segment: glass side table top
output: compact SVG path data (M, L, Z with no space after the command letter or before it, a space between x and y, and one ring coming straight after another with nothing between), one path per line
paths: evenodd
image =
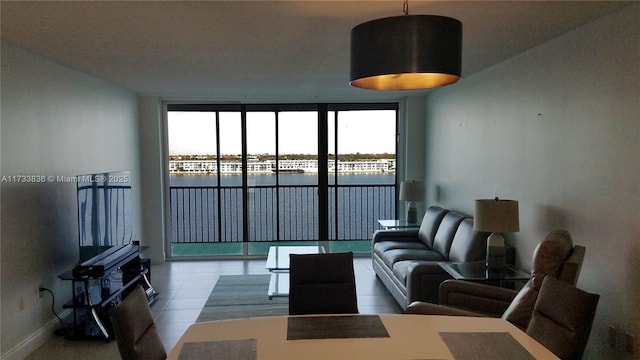
M392 220L394 219L388 220L383 220L378 220L378 222L382 228L387 229L391 229L412 228L416 228L420 227L420 223L410 223L405 220Z
M439 263L440 267L449 273L454 279L472 281L483 281L494 280L507 281L511 280L518 281L525 281L530 279L531 275L510 265L508 265L502 269L490 270L487 268L486 264L482 262L462 263L446 263Z

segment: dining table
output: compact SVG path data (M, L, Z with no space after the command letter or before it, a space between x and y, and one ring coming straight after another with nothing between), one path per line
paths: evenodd
M483 360L558 359L553 353L523 331L505 320L497 318L402 314L337 314L330 315L272 316L211 321L194 323L188 328L168 355L168 359L186 360L191 359L257 360L268 359L278 360L295 359L365 359L370 360L381 359L412 360L425 359Z

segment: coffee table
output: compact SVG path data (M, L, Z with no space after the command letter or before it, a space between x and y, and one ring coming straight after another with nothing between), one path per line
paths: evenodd
M289 254L314 254L325 253L324 247L319 245L314 245L312 246L270 246L265 267L271 272L271 276L268 293L269 299L276 297L285 297L289 295Z

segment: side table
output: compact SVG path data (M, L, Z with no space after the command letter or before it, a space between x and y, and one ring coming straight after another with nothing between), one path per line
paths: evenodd
M405 220L387 220L381 219L383 220L378 220L378 222L382 228L386 230L389 229L400 229L417 228L421 227L419 223L410 223Z
M506 284L512 284L516 282L525 282L532 278L530 274L516 268L511 265L506 265L503 269L489 270L484 262L452 263L442 262L438 265L455 279L475 282L479 282L502 287L507 287Z

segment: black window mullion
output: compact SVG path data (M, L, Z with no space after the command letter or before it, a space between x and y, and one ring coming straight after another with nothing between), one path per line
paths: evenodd
M327 104L319 104L317 109L318 113L318 189L318 238L317 240L328 240L329 219L328 189L328 108Z
M338 164L338 124L339 112L335 110L334 123L334 134L335 138L334 141L334 187L335 185L334 200L335 205L334 214L334 223L336 238L336 240L339 240L339 213L338 206L339 198L338 169L339 171Z
M223 237L222 232L223 227L222 224L222 197L221 178L220 141L220 128L219 121L220 119L218 110L215 114L216 121L215 122L216 153L217 154L216 159L217 173L216 171L217 181L217 186L216 193L213 195L217 197L217 214L216 218L218 230L218 241L222 242Z
M241 108L241 126L242 148L241 162L242 172L242 189L241 194L243 210L242 208L242 230L243 234L242 239L243 242L250 242L251 238L249 233L248 202L248 176L247 172L248 168L247 145L247 115L246 106L242 105Z
M276 174L275 184L276 190L275 188L276 204L275 210L276 236L276 241L281 240L280 229L280 202L281 195L280 190L280 179L279 158L280 154L279 147L279 111L274 111L275 119L275 176ZM282 220L286 222L286 219Z

